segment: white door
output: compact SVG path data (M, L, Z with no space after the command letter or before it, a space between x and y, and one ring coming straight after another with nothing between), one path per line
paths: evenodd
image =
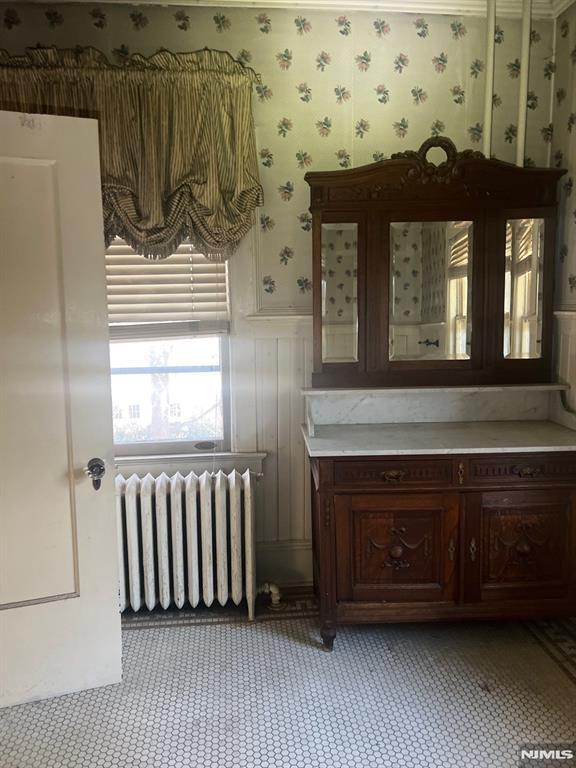
M0 112L0 707L116 682L121 679L121 648L113 485L112 425L97 124L96 120ZM82 470L93 456L105 460L107 472L98 491Z

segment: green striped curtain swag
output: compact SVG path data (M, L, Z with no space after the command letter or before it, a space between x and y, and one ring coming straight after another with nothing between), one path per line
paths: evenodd
M251 103L252 85L260 78L226 52L207 50L177 54L163 50L147 58L136 53L119 66L111 64L101 52L93 48L72 49L34 48L17 57L0 50L0 108L28 112L38 112L98 118L99 124L105 239L108 246L117 235L139 253L153 259L166 258L187 238L211 260L225 261L253 224L255 208L264 202L259 178Z

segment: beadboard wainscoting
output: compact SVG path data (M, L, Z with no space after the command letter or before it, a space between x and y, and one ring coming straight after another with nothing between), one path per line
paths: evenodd
M252 335L247 335L245 327L241 335L233 335L231 342L231 366L234 440L236 449L264 452L263 477L261 481L261 503L256 518L258 581L272 580L282 584L311 583L311 546L309 469L301 429L304 418L304 405L300 390L310 382L312 362L312 346L309 321L306 334L292 323L284 321L269 322L255 321L251 325Z
M571 385L571 389L565 393L565 403L571 410L576 412L576 311L557 311L555 315L556 365L558 373L558 380Z
M252 237L247 236L229 263L232 307L231 365L232 450L265 453L262 478L259 484L259 502L256 514L257 566L258 582L274 581L282 585L302 585L312 583L310 496L309 468L301 428L304 419L304 402L300 389L310 386L312 369L312 317L298 313L278 315L260 314L257 302L255 260L257 252Z

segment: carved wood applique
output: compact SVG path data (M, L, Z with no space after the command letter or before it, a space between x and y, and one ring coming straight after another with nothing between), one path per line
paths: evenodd
M406 514L387 512L363 512L359 514L356 527L355 544L357 577L363 583L408 582L413 583L426 582L434 580L435 566L433 554L437 549L438 523L438 513L434 509Z
M408 160L413 164L402 178L402 183L435 184L451 184L460 181L464 174L464 162L472 160L485 160L484 156L480 151L468 150L458 152L453 142L445 137L431 137L423 143L417 151L411 150L391 155L392 160L401 159ZM447 160L437 165L427 160L427 154L429 150L437 147L441 149L446 153ZM467 185L464 185L468 195L472 192Z
M407 529L403 526L399 528L391 528L392 539L384 543L378 543L372 538L368 539L366 551L367 557L371 557L374 553L379 551L385 553L385 558L380 567L390 568L397 570L406 568L410 568L412 564L409 557L411 551L414 552L423 546L423 558L428 559L430 555L430 535L427 533L415 541L411 542L407 537Z
M326 498L325 502L324 511L324 527L329 528L331 524L331 502L330 498Z
M555 505L548 507L529 509L512 508L484 509L484 552L483 561L484 581L491 583L508 583L521 581L537 583L560 579L562 574L562 543L566 534L564 512L562 508Z

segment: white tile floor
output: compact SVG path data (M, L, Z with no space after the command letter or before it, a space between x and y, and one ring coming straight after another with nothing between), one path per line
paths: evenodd
M245 624L170 627L124 632L125 681L120 685L0 711L0 767L7 768L260 768L510 768L517 765L517 746L523 742L576 741L576 687L522 625L412 625L348 628L340 631L332 655L319 650L316 620L305 618Z

